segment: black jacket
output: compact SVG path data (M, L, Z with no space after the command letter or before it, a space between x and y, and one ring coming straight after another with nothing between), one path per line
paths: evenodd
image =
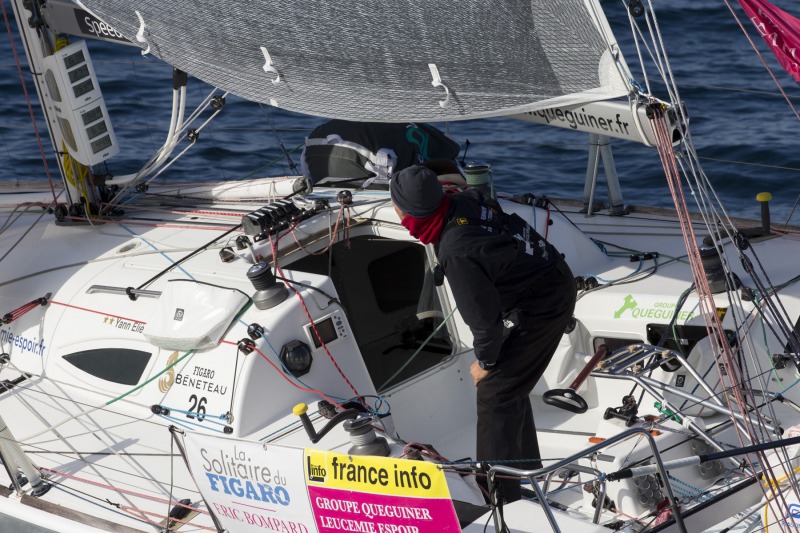
M525 309L536 306L536 302L528 288L537 280L555 268L558 253L550 244L544 249L544 239L534 233L542 242L542 250L534 249L534 255L526 253L523 246L506 231L501 230L502 212L498 203L474 189L452 196L443 232L436 249L438 260L449 282L458 308L465 322L471 329L474 339L473 343L476 358L489 367L498 361L503 340L503 317L513 311L524 313Z

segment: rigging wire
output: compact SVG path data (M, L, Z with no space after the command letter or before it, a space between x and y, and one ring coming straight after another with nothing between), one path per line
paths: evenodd
M42 212L33 223L31 223L14 243L10 245L8 249L0 258L1 263L25 238L34 228L42 219L49 209L42 210ZM57 198L65 191L62 190L54 199L54 201L47 207L55 206L57 202Z
M276 141L284 157L287 161L289 167L295 175L299 175L297 167L290 155L291 152L287 151L281 139L273 119L272 115L269 111L269 106L259 103L259 107L267 117L270 123L271 129L275 136Z
M798 120L800 120L800 112L796 109L775 75L758 49L755 43L728 0L724 0L725 5L727 6L733 17L741 29L748 41L775 83L781 94Z
M148 184L187 152L196 143L192 142L182 151L170 160L172 153L179 143L184 140L191 124L211 105L216 95L217 89L213 88L188 118L184 120L184 113L186 101L186 86L182 85L179 89L173 89L173 102L171 120L166 139L162 147L153 154L148 162L135 174L118 178L124 181L124 185L108 203L112 205L120 205L126 195L146 178L150 178L144 184ZM197 134L220 113L223 107L219 107L196 129ZM229 93L225 92L220 97L224 98Z
M722 333L721 321L715 310L714 300L708 284L692 227L688 220L688 212L682 188L676 157L672 148L664 114L660 113L651 120L659 151L666 174L668 183L676 206L676 211L683 230L685 244L688 251L703 317L710 338L715 339L721 351L715 358L719 375L723 382L727 380L728 386L733 393L733 399L726 395L730 410L734 411L733 402L743 415L747 412L745 397L748 391L743 390L744 377L740 377L742 370L738 362L734 360L731 347L727 339ZM745 434L750 442L759 442L751 419L746 418L742 421L745 427L740 428L739 424L734 424L741 445L744 446ZM757 452L758 462L775 477L762 452ZM753 472L757 471L754 461L748 453L745 458ZM762 487L763 496L768 499L767 489ZM770 487L770 492L775 496L775 490ZM778 497L783 498L782 493L778 493ZM687 136L686 145L690 142ZM724 373L721 366L725 367Z
M749 382L747 365L742 365L740 358L734 368L733 354L725 339L721 337L721 326L717 317L708 315L713 312L710 304L713 300L705 285L705 275L698 257L691 226L681 210L686 207L680 191L680 181L675 164L680 165L700 209L712 234L718 236L727 233L731 239L735 231L726 229L734 227L727 215L716 213L716 206L720 204L719 199L699 165L699 159L692 144L690 131L686 130L681 147L683 153L667 152L672 143L666 131L658 124L653 124L659 128L654 128L659 140L658 147L678 213L681 218L687 249L692 252L689 257L696 281L702 281L704 286L699 289L701 307L704 311L703 316L706 321L710 337L718 336L726 367L730 370L731 376L727 376L731 386L739 386L733 389L738 407L743 413L743 387ZM683 115L683 107L680 102L666 55L662 59L659 50L663 49L658 24L651 4L652 21L647 17L647 24L654 41L656 53L652 55L654 62L664 77L673 106ZM749 424L745 430L750 440L756 439L756 431L763 437L769 438L762 425L755 427ZM697 189L692 188L684 163L683 155L687 156L687 163ZM712 328L709 324L709 318L715 318L718 327ZM727 220L727 226L720 226L719 220ZM750 355L754 358L755 352L751 345ZM723 246L722 255L728 265ZM741 356L741 345L737 349L737 354ZM713 214L710 218L704 214L709 212ZM738 294L734 294L733 298L738 300ZM737 310L733 311L735 322ZM745 336L749 344L752 340ZM775 317L781 321L782 317Z
M39 132L30 98L14 40L10 22L5 6L5 0L0 5L10 42L19 77L26 100L29 113L37 140L43 164L53 198L53 204L57 204L57 197L49 168L42 141Z

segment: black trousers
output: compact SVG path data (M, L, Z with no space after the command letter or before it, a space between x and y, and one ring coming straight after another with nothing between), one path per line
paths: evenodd
M524 469L541 468L540 455L529 395L547 367L572 316L576 300L576 288L573 274L563 260L559 260L555 269L540 279L530 288L528 298L519 313L520 324L506 337L496 368L477 385L477 441L476 458L481 461L529 460L524 462L503 463L512 467ZM520 499L520 483L515 480L500 480L504 499L508 502Z

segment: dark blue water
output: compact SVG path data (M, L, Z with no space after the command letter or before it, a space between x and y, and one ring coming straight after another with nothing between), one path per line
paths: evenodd
M757 216L759 209L754 196L761 191L773 192L773 221L785 222L800 191L800 121L796 118L722 0L660 0L655 3L658 21L669 55L670 66L690 115L692 136L704 170L729 212L735 216ZM468 138L470 145L467 157L492 163L497 184L504 189L558 197L581 197L586 169L586 134L498 118L439 125L464 146ZM199 143L169 169L166 179L212 181L250 176L284 175L292 171L278 147L279 139L289 151L302 144L304 137L323 119L295 114L229 97L223 113L202 133ZM108 162L108 171L115 176L135 172L163 140L168 125L171 102L171 69L151 58L141 56L138 49L90 42L90 49L122 152ZM45 180L42 162L6 31L0 41L0 182ZM629 204L672 205L656 150L623 141L612 141L625 200ZM622 15L620 0L602 2L628 63L639 82L643 82L627 21ZM759 39L758 48L795 104L800 104L800 91ZM195 80L189 80L190 102L198 103L211 88ZM666 99L665 88L651 72L652 92ZM798 4L784 0L776 4L800 17ZM20 41L15 37L16 52L25 60ZM35 91L28 80L28 90L37 108ZM44 137L46 154L53 153L48 139ZM290 155L299 165L299 150ZM13 17L8 0L4 0L7 13ZM45 123L36 112L40 131ZM51 172L57 168L50 155ZM800 224L800 213L791 220Z

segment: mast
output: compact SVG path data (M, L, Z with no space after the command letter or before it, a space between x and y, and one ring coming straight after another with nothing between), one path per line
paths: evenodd
M98 163L119 152L116 140L87 49L82 41L70 45L65 37L53 38L37 2L26 2L22 0L10 0L32 77L63 183L66 197L61 199L67 207L56 205L56 217L62 220L68 213L72 218L97 214L99 200L90 165Z

